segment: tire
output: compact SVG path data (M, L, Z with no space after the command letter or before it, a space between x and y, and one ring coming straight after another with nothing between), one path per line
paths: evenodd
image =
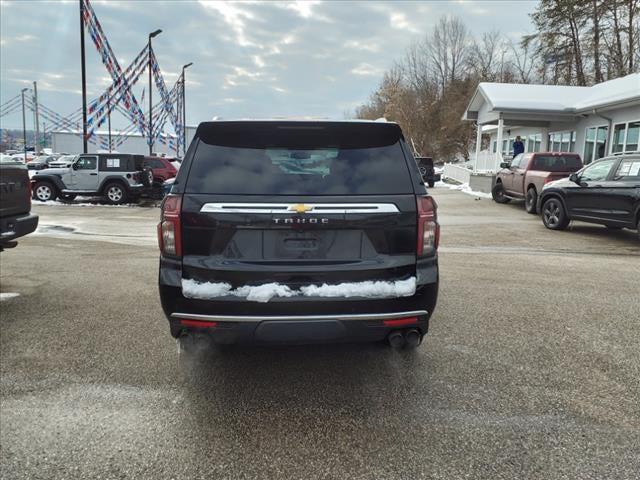
M128 201L128 195L126 187L122 183L118 182L111 182L105 186L103 191L105 199L107 202L113 205L117 205L125 203Z
M58 195L57 188L52 184L48 182L37 182L34 187L33 192L33 199L36 200L42 201L42 202L55 200Z
M537 192L534 187L530 187L527 191L525 198L525 209L527 213L533 214L537 214Z
M149 168L145 168L141 173L140 178L141 176L141 183L146 187L152 187L154 182L153 171Z
M544 201L542 208L542 221L546 228L553 230L565 230L570 221L567 215L564 207L561 201L557 197L552 197Z
M510 199L505 196L504 189L502 183L496 183L496 184L492 189L492 197L493 199L496 203L505 204L510 202Z
M435 183L434 181L430 181L429 180L428 185L430 188L434 188Z

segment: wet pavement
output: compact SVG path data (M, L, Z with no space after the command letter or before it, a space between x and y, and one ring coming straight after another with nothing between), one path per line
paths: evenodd
M0 297L0 473L2 478L206 478L331 479L501 478L637 478L640 470L640 315L639 311L640 247L633 231L610 232L602 227L577 224L565 232L549 232L519 204L500 205L447 189L435 189L442 221L441 286L439 301L426 342L415 351L395 352L382 345L345 345L269 348L224 348L187 357L177 351L160 308L157 292L156 208L37 206L43 229L1 254L0 292L20 295Z

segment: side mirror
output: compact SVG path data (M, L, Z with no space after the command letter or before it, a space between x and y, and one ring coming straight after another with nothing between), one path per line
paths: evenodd
M572 173L569 178L569 180L577 184L580 184L580 178L578 174L576 173Z
M500 168L501 168L505 169L510 168L510 163L508 162L501 162L500 164Z
M72 168L73 170L77 170L78 169L78 165L77 162L72 164Z

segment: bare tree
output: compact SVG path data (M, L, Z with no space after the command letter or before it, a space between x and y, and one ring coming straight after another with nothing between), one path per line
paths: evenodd
M429 39L423 46L427 54L432 73L441 87L441 93L444 94L447 84L458 79L463 75L468 64L467 57L470 51L470 37L466 27L459 18L445 16L440 18Z
M470 50L470 54L468 57L469 67L475 74L479 78L487 80L496 80L495 76L495 66L498 61L503 62L504 58L504 43L500 31L493 31L484 33L479 41L473 41Z
M531 83L535 69L536 63L538 59L535 52L537 48L535 37L529 41L524 40L517 44L511 40L509 43L509 48L511 55L511 60L513 65L519 82L524 83Z

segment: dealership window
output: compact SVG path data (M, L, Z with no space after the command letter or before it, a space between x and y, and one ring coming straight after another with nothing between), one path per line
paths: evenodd
M574 151L575 145L576 131L568 131L566 132L556 132L549 134L549 151L556 152L570 152Z
M541 149L542 134L537 134L533 135L530 135L527 140L527 147L526 151L530 153L533 152L539 152Z
M586 128L584 154L583 158L584 164L588 164L595 160L602 158L606 155L606 147L608 130L608 126L601 126L597 127Z
M613 134L612 147L612 153L627 152L638 151L640 128L640 121L635 121L631 122L625 123L615 125Z

